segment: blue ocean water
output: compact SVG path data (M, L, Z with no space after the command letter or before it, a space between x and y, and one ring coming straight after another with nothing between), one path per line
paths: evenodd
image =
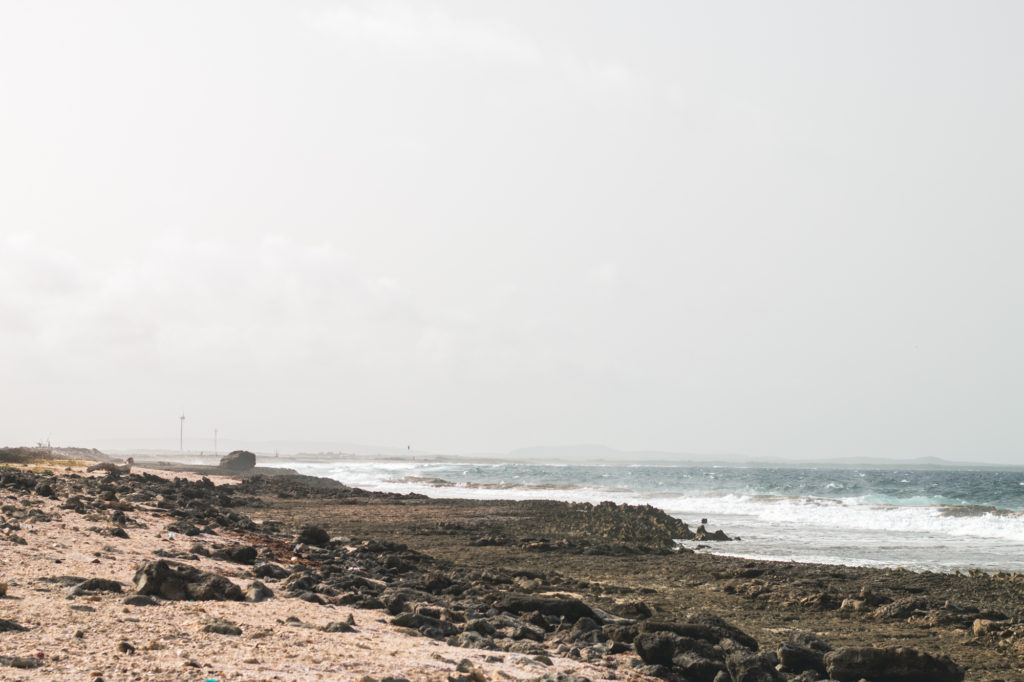
M658 465L599 465L346 459L328 462L280 462L304 473L330 477L352 486L381 491L422 493L430 496L487 499L553 499L596 502L605 500L656 506L694 526L707 516L710 527L741 538L738 542L716 544L702 551L754 558L887 567L948 572L970 569L1024 572L1024 471L967 470Z

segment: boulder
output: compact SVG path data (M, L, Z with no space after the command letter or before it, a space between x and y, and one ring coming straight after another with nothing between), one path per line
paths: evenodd
M158 596L170 600L223 600L241 601L244 597L241 588L223 576L205 572L192 567L161 559L146 564L135 573L134 580L138 594Z
M236 563L250 565L254 565L257 558L258 551L253 545L238 545L218 550L212 553L212 558L225 560Z
M537 611L546 616L563 617L570 621L574 622L580 618L585 617L596 619L596 615L591 608L577 598L534 595L510 592L504 594L493 603L494 608L516 614L520 614Z
M274 597L273 591L265 585L260 580L255 580L250 583L245 592L245 601L250 602L261 602Z
M783 672L798 673L809 670L825 675L824 652L792 643L783 643L776 652Z
M296 539L296 543L320 547L327 545L330 541L330 536L326 530L321 527L314 525L309 525L302 528Z
M775 670L771 662L764 656L740 649L726 656L726 666L732 682L783 682L785 678L779 672Z
M863 678L869 679L873 682L961 682L964 678L964 672L946 656L935 656L906 647L885 648L865 647L844 647L824 655L824 663L830 678L842 682L854 682Z
M237 450L232 452L220 459L220 467L234 471L250 471L255 468L255 456L252 452L241 450Z
M640 633L635 639L633 643L640 658L649 665L658 665L671 666L675 652L675 637L670 631Z
M71 593L74 597L95 592L105 592L122 593L122 584L118 581L100 578L92 578L84 581L75 586Z

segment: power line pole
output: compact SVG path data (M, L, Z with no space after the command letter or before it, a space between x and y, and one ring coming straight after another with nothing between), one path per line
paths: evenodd
M183 410L180 419L179 447L179 451L183 451L183 426L185 418Z

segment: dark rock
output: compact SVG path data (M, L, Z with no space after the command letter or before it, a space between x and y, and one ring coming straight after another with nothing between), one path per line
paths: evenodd
M494 636L497 632L497 630L493 624L484 619L474 619L467 622L464 628L464 631L469 632L475 632L485 636Z
M204 632L226 635L233 636L238 636L242 634L242 630L236 625L226 620L218 619L209 623L202 628Z
M773 667L772 663L763 656L746 651L741 649L729 654L726 658L726 667L733 682L784 682L785 678Z
M256 565L252 571L253 575L258 578L281 580L288 578L290 574L288 570L278 565L269 562Z
M726 671L726 666L720 661L710 659L691 653L682 653L675 656L672 661L674 669L680 673L687 680L694 682L713 682L719 673Z
M784 672L799 673L809 669L823 675L826 673L823 657L825 652L790 643L783 643L777 651L778 658Z
M136 594L127 596L123 601L124 604L132 606L154 606L159 605L159 601L148 595Z
M355 628L351 625L342 621L334 622L322 628L323 632L334 633L348 633L355 632Z
M93 592L105 592L122 593L123 584L118 581L100 578L92 578L84 581L74 587L71 594L77 596Z
M517 593L506 593L494 602L494 608L518 614L537 611L545 615L559 616L573 622L582 617L597 618L593 610L579 599L542 596Z
M640 632L671 632L684 637L706 641L714 644L726 639L730 639L742 646L753 651L757 651L758 645L756 640L734 626L715 616L704 613L698 613L685 623L673 623L649 620L642 622L639 626Z
M134 646L130 643L126 641L122 641L118 644L117 648L119 652L129 654L129 655L134 654L136 650Z
M445 637L456 635L459 631L452 623L420 614L406 612L396 617L391 620L391 624L402 627L420 630L422 633L422 628L430 628L440 633Z
M221 458L219 465L223 468L229 469L233 471L249 471L255 468L255 456L252 452L241 450L236 450Z
M27 631L27 628L13 621L4 619L0 619L0 632L11 631Z
M149 562L137 571L134 578L136 589L139 594L153 595L170 600L228 600L239 601L243 599L243 594L239 587L226 578L188 566L162 560Z
M964 678L964 672L946 656L933 657L929 654L905 647L887 648L863 647L844 647L824 655L824 663L830 678L842 682L854 682L863 678L869 679L873 682L961 682Z
M23 669L29 669L41 667L43 663L41 659L29 657L11 656L0 656L0 665Z
M617 602L612 610L616 615L637 620L647 619L651 617L652 613L647 604L640 600L626 600Z
M451 646L455 646L465 648L472 648L490 650L498 649L494 641L491 637L485 636L475 631L467 630L459 634L449 638L446 642Z
M321 527L313 525L303 527L296 539L297 543L305 544L320 547L326 546L330 542L330 537L326 530Z
M212 553L213 558L220 559L242 564L251 565L255 564L257 557L258 551L254 546L248 545L239 545L218 550Z
M512 636L513 640L521 640L526 639L538 642L544 642L544 632L537 628L527 625L522 625L514 629Z
M922 613L928 609L930 605L927 599L916 597L906 597L881 606L874 610L873 615L877 618L905 619L917 613Z
M804 630L795 630L790 633L789 642L792 644L824 653L832 650L831 646L815 634Z
M274 594L272 590L256 579L246 589L244 597L246 602L261 602L274 597Z
M644 662L651 665L658 665L671 666L675 651L675 635L670 632L649 632L638 634L633 643L637 653Z
M170 523L166 526L166 530L191 537L199 535L201 532L199 528L192 524L182 520L181 520Z

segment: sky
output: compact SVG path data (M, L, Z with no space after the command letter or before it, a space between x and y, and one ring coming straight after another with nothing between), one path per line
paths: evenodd
M1024 192L1024 40L1024 5L1017 2L485 2L378 1L0 2L0 444L177 444L182 410L186 448L211 450L214 428L224 440L374 443L448 454L503 452L526 446L596 443L623 450L793 458L936 456L961 461L1020 463L1024 452Z

